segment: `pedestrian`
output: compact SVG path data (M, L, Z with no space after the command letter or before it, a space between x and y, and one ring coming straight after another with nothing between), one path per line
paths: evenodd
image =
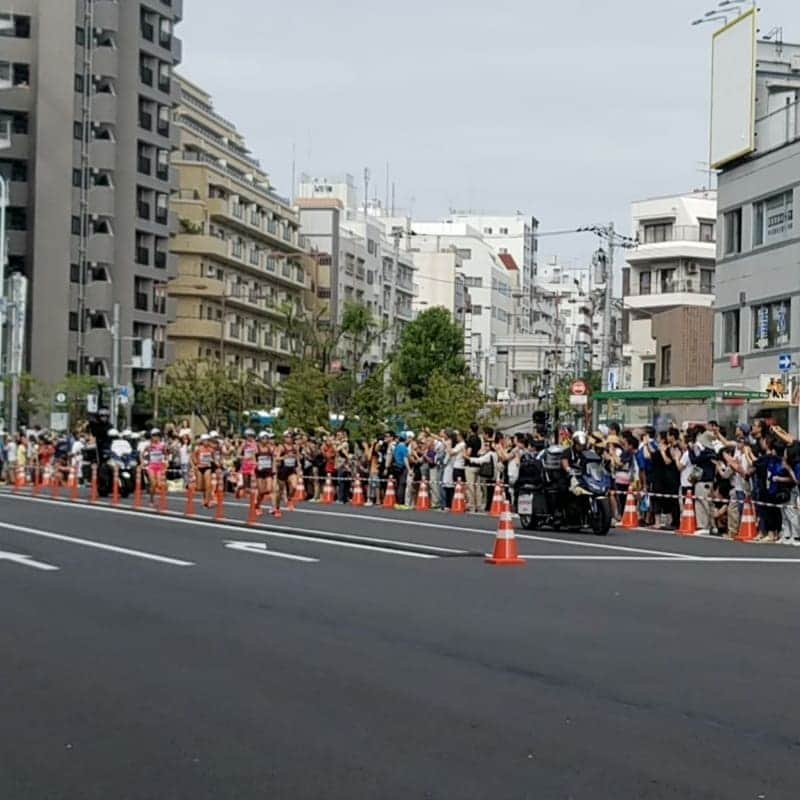
M391 466L392 476L395 481L396 507L400 510L404 510L408 508L406 501L406 488L409 472L409 449L407 443L405 434L400 434L393 449Z
M705 431L698 436L694 446L690 451L690 459L697 470L695 474L696 480L694 484L695 510L699 534L711 534L714 529L713 512L711 504L711 497L716 470L716 454L713 448L715 441L713 434Z
M470 459L476 459L482 454L483 442L479 434L479 427L477 421L470 424L470 431L466 439L466 451L465 456L467 460L464 470L465 474L467 507L469 511L475 512L482 508L484 501L482 487L480 480L480 467L472 464Z

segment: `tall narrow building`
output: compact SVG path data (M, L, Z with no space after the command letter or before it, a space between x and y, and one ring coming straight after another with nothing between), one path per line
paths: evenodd
M171 203L180 227L171 247L179 260L179 276L170 284L169 293L176 301L176 316L169 326L169 337L178 359L222 360L228 366L257 375L259 379L276 390L288 372L293 347L287 332L287 314L295 316L304 314L304 293L308 284L309 260L299 232L299 217L288 200L278 195L233 123L215 112L209 93L182 77L179 81L180 100L175 119L179 134L179 148L173 156L173 166L179 171L179 188Z
M175 269L169 255L170 215L167 201L176 179L168 158L177 138L171 118L178 91L171 72L181 57L181 44L172 31L182 16L183 0L0 0L0 128L10 130L10 147L0 152L0 168L10 183L8 271L24 272L30 279L28 364L33 375L51 386L69 373L94 374L100 382L140 390L150 386L165 360L166 282Z

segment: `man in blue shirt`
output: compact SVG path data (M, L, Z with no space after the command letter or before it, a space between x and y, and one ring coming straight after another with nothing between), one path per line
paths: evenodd
M393 450L392 477L393 475L396 485L396 501L398 506L403 507L405 504L406 486L408 471L408 459L409 451L404 434L400 434Z

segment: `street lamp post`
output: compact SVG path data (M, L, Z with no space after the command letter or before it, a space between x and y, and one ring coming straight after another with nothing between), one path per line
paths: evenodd
M4 388L5 372L4 328L5 324L5 271L7 259L6 220L6 212L8 201L8 183L4 176L0 173L0 417L4 417L5 401L5 392Z

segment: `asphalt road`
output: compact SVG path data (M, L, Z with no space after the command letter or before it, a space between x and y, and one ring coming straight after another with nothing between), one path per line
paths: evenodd
M267 798L592 798L797 798L800 782L797 618L800 550L640 532L616 533L608 538L547 534L519 538L526 566L506 569L486 566L481 555L491 548L493 521L480 517L307 506L274 524L244 527L245 506L227 503L224 523L180 517L181 501L171 497L167 516L13 496L0 494L0 602L5 612L0 631L0 798L10 800L243 800Z

